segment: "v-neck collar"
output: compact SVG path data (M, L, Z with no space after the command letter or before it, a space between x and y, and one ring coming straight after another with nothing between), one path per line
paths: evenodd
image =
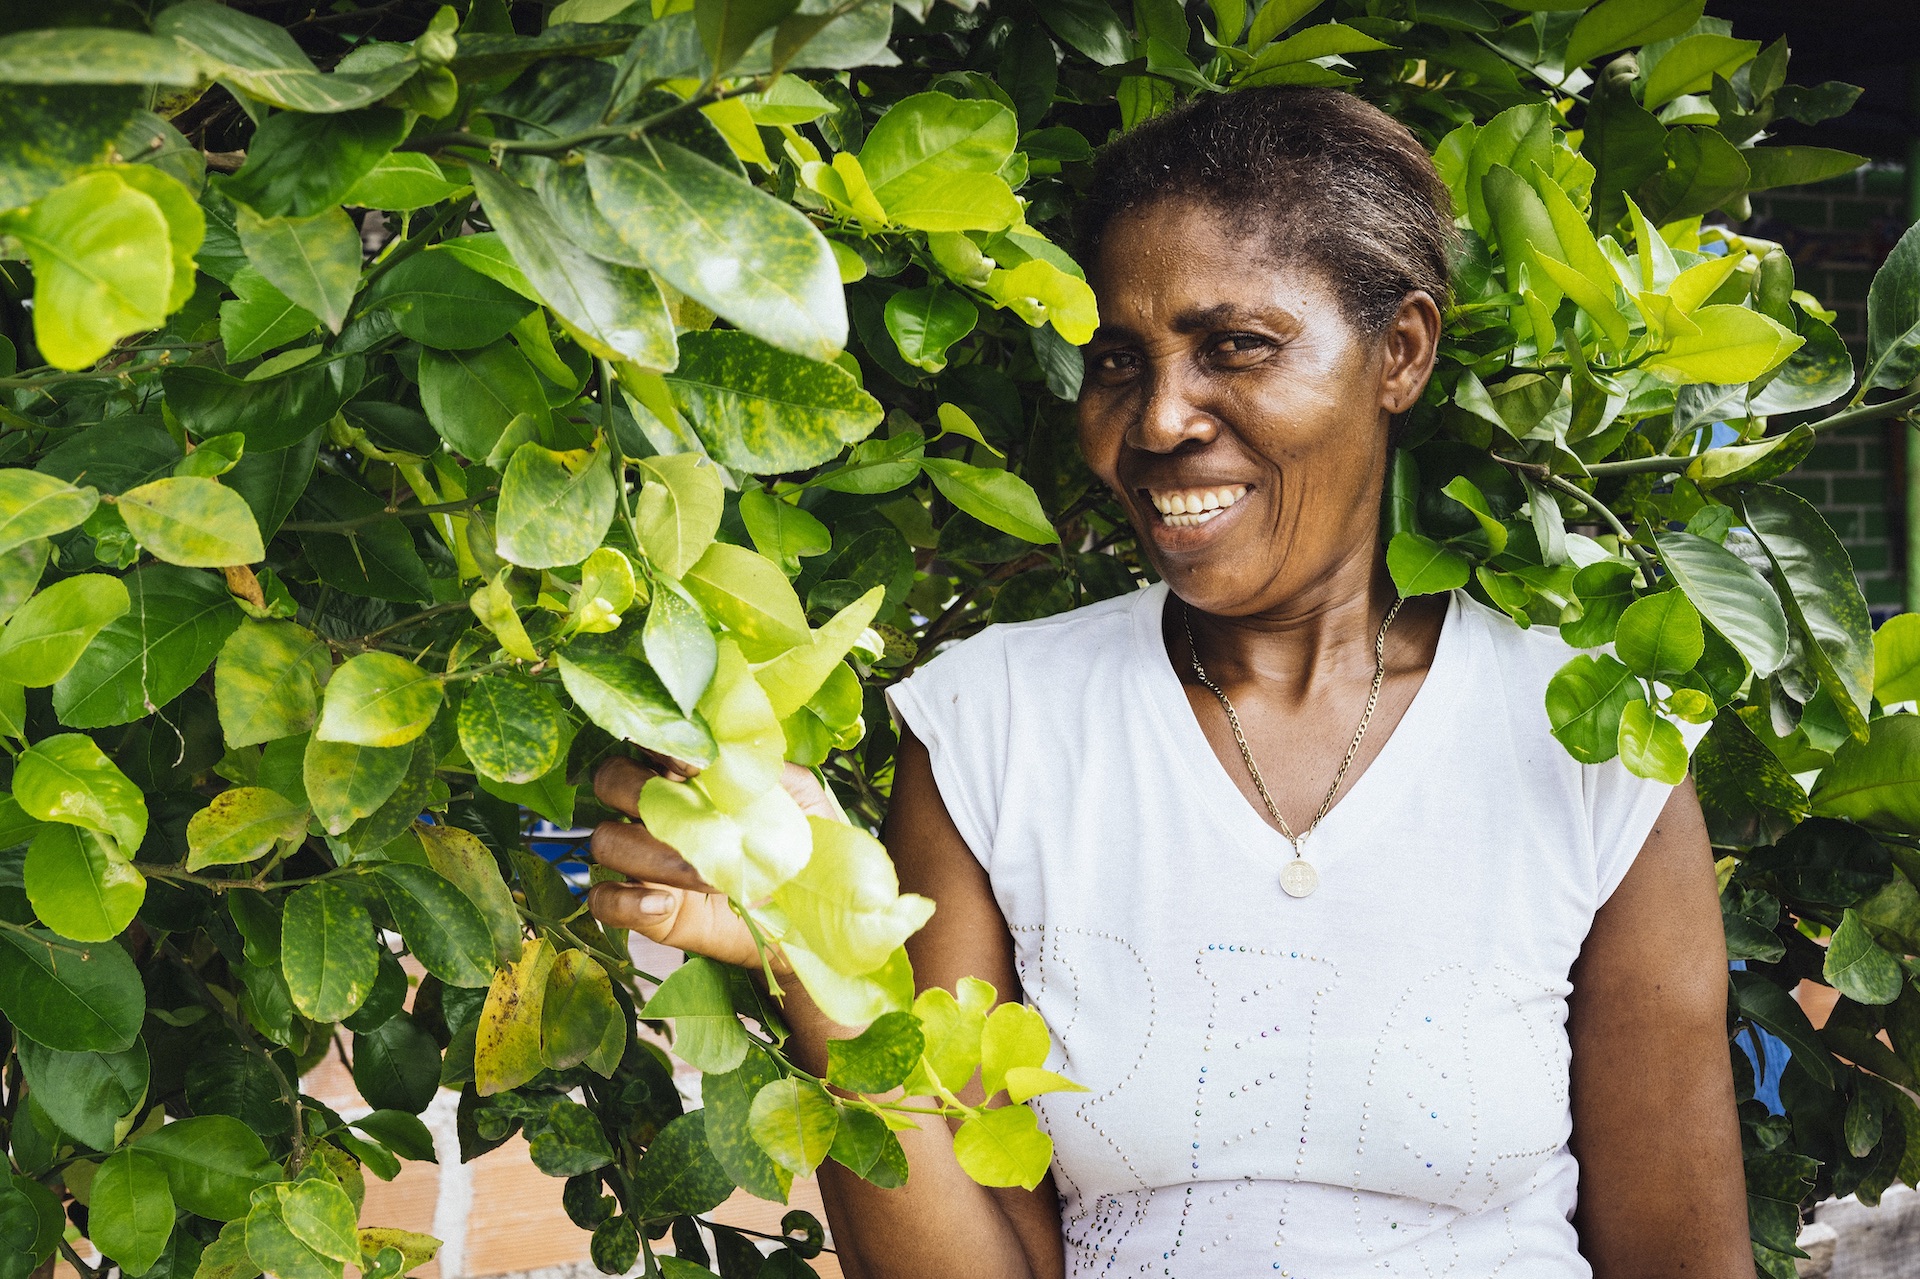
M1273 858L1273 870L1294 856L1293 846L1240 791L1200 726L1163 639L1163 618L1170 592L1164 580L1141 590L1132 610L1135 654L1149 704L1158 718L1171 755L1206 812L1215 817L1245 848ZM1429 726L1436 716L1444 718L1460 684L1454 667L1465 658L1465 618L1458 592L1451 593L1441 633L1426 677L1378 753L1341 796L1300 850L1321 871L1345 858L1347 841L1339 837L1370 801L1371 791L1391 784L1407 765L1405 757L1433 738Z

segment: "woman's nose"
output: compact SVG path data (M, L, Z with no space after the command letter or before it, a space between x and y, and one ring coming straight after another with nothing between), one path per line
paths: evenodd
M1127 435L1127 442L1134 447L1151 453L1169 453L1192 440L1209 441L1218 430L1218 421L1197 399L1178 371L1162 368L1152 372L1145 397Z

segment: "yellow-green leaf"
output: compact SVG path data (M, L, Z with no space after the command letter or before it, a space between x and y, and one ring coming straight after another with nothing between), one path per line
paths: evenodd
M431 724L445 696L440 678L394 654L376 651L357 655L335 671L327 687L319 722L315 730L315 740L373 747L397 747L413 741Z
M221 567L254 564L266 556L258 525L249 506L238 492L209 477L174 476L147 483L120 495L116 509L137 541L158 559L187 567Z

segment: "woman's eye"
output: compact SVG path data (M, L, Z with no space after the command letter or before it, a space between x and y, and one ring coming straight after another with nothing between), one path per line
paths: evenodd
M1229 357L1245 355L1263 350L1270 345L1266 339L1253 334L1230 334L1216 340L1212 348L1216 355Z
M1107 373L1129 372L1137 366L1137 359L1131 352L1121 351L1108 351L1094 357L1093 365L1096 370Z

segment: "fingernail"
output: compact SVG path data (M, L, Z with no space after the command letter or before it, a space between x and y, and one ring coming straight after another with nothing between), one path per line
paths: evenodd
M662 892L647 892L639 899L638 910L643 915L662 915L668 913L672 905L672 896Z

